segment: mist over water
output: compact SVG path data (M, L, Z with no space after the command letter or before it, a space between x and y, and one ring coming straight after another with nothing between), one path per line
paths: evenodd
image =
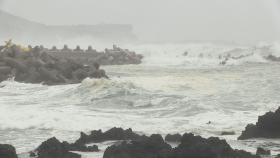
M58 1L54 0L45 1L31 0L20 1L18 0L5 0L2 9L8 12L32 21L48 25L78 25L83 24L87 25L100 24L130 24L134 26L134 32L141 41L166 42L195 41L223 41L241 43L255 43L261 41L277 41L280 37L280 21L279 0L237 0L233 1L215 0L210 1L194 0L169 0L165 1L157 0L150 1L146 0L139 1L135 0L125 0L113 1L107 0L103 1L93 0L84 0L80 2L73 0L62 0Z
M144 0L140 1L130 0L109 1L85 0L79 2L72 0L49 1L27 0L0 0L0 9L5 11L0 16L5 18L0 19L0 25L7 29L0 28L0 43L10 38L16 43L23 46L32 45L43 45L48 48L55 46L62 48L66 43L72 50L78 45L84 50L90 45L99 52L115 44L124 49L128 49L144 56L142 63L138 65L119 65L103 66L111 80L87 78L78 84L51 86L39 84L18 83L11 79L0 83L0 142L14 145L22 158L24 153L36 148L41 142L53 136L71 142L78 138L81 131L87 132L98 129L106 130L115 127L130 128L139 133L148 135L155 133L161 134L190 132L205 137L215 136L225 139L235 148L255 152L257 147L265 147L271 149L274 155L280 152L280 140L257 139L246 141L236 141L238 137L247 124L256 122L259 116L269 111L273 111L279 107L280 83L279 62L268 60L268 56L280 57L280 0L238 0L232 1L216 0L208 1L196 0L152 1ZM128 29L112 38L106 36L101 40L94 35L90 36L73 33L71 37L60 37L57 28L49 32L50 28L60 25L72 31L72 25L77 26L76 30L80 30L81 27L94 25L127 24L120 27L133 25L133 30ZM99 144L103 150L96 154L84 154L84 157L95 158L101 158L106 144ZM221 136L221 131L234 131L236 135L226 136ZM92 29L86 30L91 33Z

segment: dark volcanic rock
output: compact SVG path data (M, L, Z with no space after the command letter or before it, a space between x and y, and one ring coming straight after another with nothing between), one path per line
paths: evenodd
M164 142L164 141L161 135L153 135L147 139L139 141L135 141L127 142L125 141L121 144L117 146L115 145L111 146L106 149L104 153L103 158L168 158L168 156L172 149L170 145Z
M271 153L271 151L270 150L266 150L262 148L258 147L256 153L256 155L270 155Z
M187 134L187 133L182 136L181 143L179 146L173 149L169 145L165 143L160 135L153 135L147 139L139 140L135 141L127 142L126 141L119 145L114 145L107 148L104 154L103 158L260 158L259 156L253 155L245 151L232 149L228 143L224 140L220 140L219 138L213 138L213 137L206 139L199 136L195 136L192 134Z
M148 138L146 136L142 136L135 133L129 128L130 129L125 130L121 128L113 128L103 133L101 130L95 130L93 131L88 135L82 132L80 138L74 143L83 144L97 142L99 142L111 140L139 140Z
M69 144L69 143L65 141L61 143L61 142L54 137L53 137L44 142L34 151L30 152L30 156L32 157L45 158L79 158L82 156L80 155L75 153L69 152L72 151L91 152L97 152L99 151L98 146L94 145L90 146L86 146L85 144L81 144L77 143Z
M179 134L175 134L171 135L173 134L168 134L167 136L166 134L165 141L174 142L180 142L182 137L183 136Z
M259 157L255 155L251 155L250 153L244 151L238 150L233 150L230 146L225 140L221 140L218 138L211 137L211 138L206 139L199 136L195 136L192 134L184 134L181 141L181 144L173 150L170 157L168 158L259 158Z
M0 158L18 158L16 152L15 148L13 146L5 144L0 144Z
M85 144L77 143L70 144L67 142L65 142L61 143L65 146L63 147L67 147L65 148L70 151L74 151L89 152L98 152L99 150L97 145L87 146Z
M37 153L37 157L40 158L81 158L81 155L74 153L69 152L69 149L65 146L58 140L54 137L53 137L42 143L35 151L30 154L30 156L35 156L36 154L34 153Z
M280 108L274 112L269 112L262 116L259 116L258 121L256 124L256 125L251 124L247 125L247 126L238 139L241 140L253 138L280 138Z

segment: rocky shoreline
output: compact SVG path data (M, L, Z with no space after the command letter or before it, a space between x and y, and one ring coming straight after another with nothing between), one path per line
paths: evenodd
M68 84L79 83L86 78L108 78L104 70L99 69L100 65L129 64L140 64L141 62L142 56L130 51L121 49L115 46L112 50L106 49L108 51L102 52L98 52L90 48L85 52L78 47L76 50L71 50L67 48L60 50L54 49L50 50L37 46L33 48L30 46L26 48L18 45L12 44L10 40L5 46L0 46L0 82L12 77L16 81L26 83L40 83L48 85L53 85Z
M181 158L185 157L192 158L259 158L261 153L267 154L268 151L260 148L255 155L245 151L232 149L227 142L216 137L211 137L207 139L199 136L196 136L190 133L186 133L182 135L178 146L173 148L166 142L160 134L153 134L150 136L140 135L132 131L132 129L113 128L103 133L101 130L93 131L88 135L82 132L79 139L73 143L61 142L54 137L47 140L40 145L34 150L29 152L29 157L44 158L81 158L81 155L74 152L74 151L87 152L99 152L98 145L89 145L87 144L108 141L116 141L118 142L106 148L103 158ZM18 158L15 151L14 147L7 145L0 145L0 158ZM174 141L177 141L178 136L177 134ZM170 135L165 137L165 140L167 140Z
M169 134L164 138L159 134L153 134L149 136L139 134L129 129L124 129L115 127L107 131L97 130L92 131L88 134L81 132L80 137L73 143L69 143L65 141L61 142L54 137L47 140L40 145L34 150L29 152L29 156L32 158L79 158L82 156L74 151L83 152L101 152L96 144L108 141L115 141L113 145L107 147L104 152L103 158L186 158L259 158L263 156L269 156L271 151L258 147L255 155L243 150L237 150L232 148L226 141L216 137L204 138L200 136L196 136L192 133L178 134ZM264 138L280 138L279 132L280 118L280 106L279 109L274 112L269 112L262 116L260 116L256 125L248 125L246 129L238 139L240 140L263 137ZM13 146L5 144L0 144L0 158L18 158L15 148ZM174 142L179 145L173 148L169 143L171 143ZM280 157L278 154L276 158Z
M250 124L246 126L245 130L243 131L241 135L238 139L240 140L244 140L254 138L280 138L280 107L274 112L268 112L262 116L259 116L257 123L254 125L255 124Z

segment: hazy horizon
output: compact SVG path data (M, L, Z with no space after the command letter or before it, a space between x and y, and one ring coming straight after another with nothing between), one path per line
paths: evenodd
M23 1L15 0L0 0L1 9L10 13L27 19L33 21L49 25L71 25L86 24L90 25L103 23L124 24L130 24L134 26L134 31L140 40L147 41L185 41L189 40L210 41L230 41L241 42L276 41L280 40L280 0L236 0L232 1L228 0L214 0L210 1L194 0L168 0L163 2L159 0L150 1L146 0L139 1L133 0L120 0L114 1L106 0L102 1L94 0L84 0L80 1L70 0L62 0L58 1L52 0L45 1L41 0L27 0Z

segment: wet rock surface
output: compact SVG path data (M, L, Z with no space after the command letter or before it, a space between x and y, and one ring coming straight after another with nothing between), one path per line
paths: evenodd
M169 144L165 143L161 135L152 135L147 139L139 141L135 141L127 142L125 141L121 144L117 146L115 145L108 147L105 151L103 158L168 158L169 153L171 152L172 148Z
M81 155L74 153L70 152L70 148L63 143L62 143L54 137L53 137L42 143L35 151L29 153L31 157L42 158L81 158Z
M54 137L49 139L41 144L40 146L30 153L30 157L43 158L81 158L81 154L73 153L73 151L86 152L99 152L98 146L95 145L87 146L88 143L100 142L116 140L120 140L116 143L106 148L103 158L261 158L258 155L269 155L271 151L267 151L261 148L257 149L257 155L252 155L252 154L242 150L233 150L226 141L215 137L211 137L207 139L199 136L196 136L190 133L185 133L183 136L175 134L171 138L177 138L170 140L179 142L178 141L179 136L181 136L180 143L177 147L173 148L166 142L164 140L162 136L158 134L154 134L150 136L141 136L135 133L130 129L125 130L121 128L113 128L103 133L101 130L94 131L89 135L82 133L81 137L76 142L71 144L67 142L61 142ZM0 157L8 153L10 157L4 157L7 158L17 158L15 150L12 146L7 145L3 147L0 144Z
M240 150L235 150L231 148L229 144L224 140L221 140L213 137L206 139L199 136L195 136L192 134L185 133L181 140L181 144L177 147L173 149L169 145L165 143L160 135L153 135L147 139L135 141L127 142L126 141L119 145L114 145L107 148L104 154L103 158L259 158L259 156L253 155L247 152Z
M181 144L172 151L171 154L170 158L181 158L185 157L194 158L257 158L258 156L253 155L247 152L240 150L235 150L231 148L229 144L224 140L220 140L219 138L213 137L206 139L199 136L195 136L192 134L187 133L183 135L181 142Z
M76 143L80 144L93 143L106 141L113 140L138 140L147 139L147 137L143 135L139 135L133 132L130 128L125 130L121 128L116 128L116 127L104 132L100 131L102 130L98 130L90 131L92 132L88 135L82 132L79 139L74 143Z
M268 112L262 116L259 116L257 123L254 125L255 124L250 124L246 126L245 131L243 131L241 135L241 136L237 139L242 140L253 138L280 138L280 107L274 112Z
M13 146L5 144L0 144L0 158L18 158L17 153L16 155L16 150Z

